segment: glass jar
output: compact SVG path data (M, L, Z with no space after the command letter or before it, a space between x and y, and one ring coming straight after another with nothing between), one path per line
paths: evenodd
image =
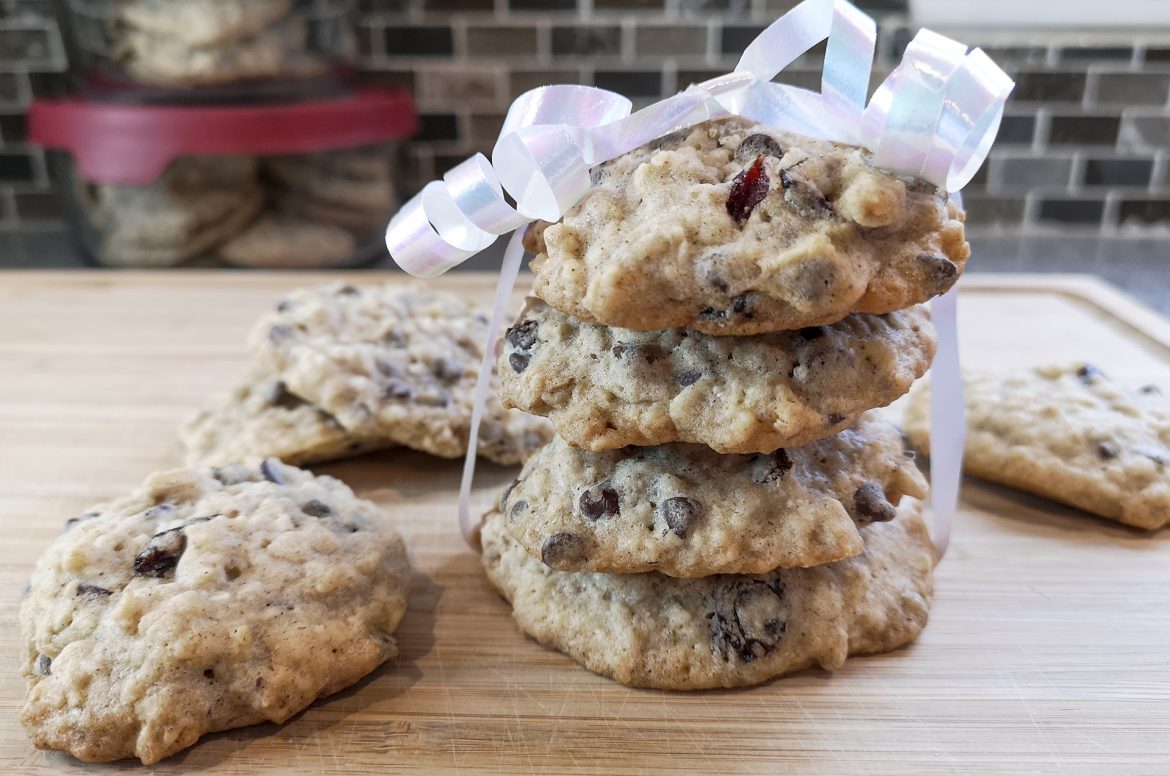
M270 99L283 100L321 96L340 88L356 57L355 0L55 0L66 41L74 89L93 97L162 102L192 102Z

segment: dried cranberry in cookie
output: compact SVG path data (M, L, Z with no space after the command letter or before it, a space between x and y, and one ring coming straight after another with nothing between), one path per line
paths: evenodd
M945 193L927 182L874 167L867 150L773 130L738 119L723 119L661 139L598 167L597 185L556 224L538 222L529 229L525 246L534 252L535 293L552 306L585 321L644 331L686 326L710 334L745 335L832 323L855 312L886 313L918 304L952 287L969 255L959 210Z

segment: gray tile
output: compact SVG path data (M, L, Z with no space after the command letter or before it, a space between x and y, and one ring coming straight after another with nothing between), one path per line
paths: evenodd
M726 55L738 57L742 52L765 28L761 25L738 25L732 24L724 26L720 33L720 51Z
M580 79L579 71L575 69L551 69L547 70L513 70L509 76L509 99L513 99L520 94L534 88L553 84L578 83Z
M42 192L16 192L14 197L17 214L21 220L61 220L64 216L59 196L50 191Z
M1170 146L1170 115L1149 115L1147 116L1125 116L1122 122L1119 135L1119 145L1123 148L1138 150L1158 148L1164 148Z
M1087 185L1137 186L1148 186L1152 175L1153 160L1148 158L1090 158L1085 161L1083 183Z
M447 113L425 113L420 115L422 127L415 139L425 141L448 141L457 140L459 136L458 127L458 118L455 114Z
M1008 46L990 45L981 47L988 56L1001 66L1010 65L1042 65L1047 61L1048 48L1041 46Z
M725 16L746 16L751 13L751 0L679 0L679 10L683 15L696 14L708 14L717 12ZM792 0L788 0L788 6L784 10L788 10L795 4ZM776 15L785 12L780 10Z
M32 182L35 178L35 169L32 157L29 153L15 152L0 153L0 182L9 183Z
M23 142L26 138L27 131L26 126L26 119L23 113L0 115L0 136L5 144L11 144Z
M1170 199L1127 199L1122 201L1119 206L1119 221L1121 225L1162 224L1170 223Z
M11 103L19 100L21 96L20 86L17 73L9 72L0 72L0 101Z
M1097 46L1082 45L1061 48L1058 53L1059 62L1078 63L1104 60L1111 61L1130 61L1133 56L1133 48L1126 46Z
M985 196L965 192L963 200L969 225L979 226L984 225L1018 225L1024 220L1025 200L1021 197L1005 197Z
M493 70L469 68L465 69L453 69L445 67L433 69L419 68L416 73L419 100L431 108L439 106L447 107L469 103L477 104L490 103L495 104L501 101L499 79Z
M494 8L494 0L423 0L422 5L424 10L429 13L472 12L491 12ZM403 10L407 10L411 5L410 0L391 0L391 5L403 5Z
M1104 208L1104 200L1093 199L1047 198L1040 203L1038 221L1045 222L1072 224L1099 225L1102 219Z
M1012 102L1065 102L1080 103L1084 94L1086 79L1086 73L1076 72L1024 71L1015 74L1016 87L1011 96Z
M572 55L589 56L598 56L615 55L621 52L621 31L619 27L611 25L605 26L581 26L557 26L552 29L552 53L556 56Z
M1097 102L1103 104L1134 105L1165 105L1170 88L1170 73L1145 73L1126 72L1122 73L1097 73L1094 92L1094 97Z
M516 11L549 12L575 12L578 8L577 0L508 0L508 5L511 10Z
M49 62L52 58L52 44L49 30L45 28L0 28L0 62L11 63L20 63L23 67L33 63Z
M660 71L600 71L595 71L594 80L596 86L618 92L629 97L656 97L662 94L663 77Z
M1036 132L1036 125L1037 121L1034 115L1010 115L1004 115L996 141L997 145L1020 145L1029 146L1033 143Z
M635 55L640 56L666 56L679 55L702 56L707 53L707 28L699 26L662 25L639 25L635 31Z
M677 71L677 86L681 90L692 84L700 83L725 74L728 71L715 68L713 69L700 69L684 68Z
M537 31L535 27L494 25L487 26L469 25L466 32L467 51L470 56L531 56L537 53Z
M594 9L600 11L617 11L651 13L665 11L665 0L593 0Z
M411 26L407 27L387 27L383 33L385 53L390 56L450 56L453 52L453 40L451 28L443 26Z
M502 113L477 113L470 115L470 126L469 139L472 143L494 145L506 114Z
M1072 158L1048 157L1030 157L1004 156L999 158L999 178L996 182L1006 187L1067 186L1071 176Z
M1051 145L1113 145L1117 142L1120 120L1119 116L1093 115L1073 115L1054 115L1051 120L1048 140Z

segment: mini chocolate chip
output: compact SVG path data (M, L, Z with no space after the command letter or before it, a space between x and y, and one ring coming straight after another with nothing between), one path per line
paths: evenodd
M606 484L599 484L591 487L582 492L579 498L579 506L584 516L589 519L594 520L619 514L620 510L619 498L617 492Z
M1161 395L1162 391L1157 385L1149 384L1138 389L1139 393L1145 395Z
M161 503L151 507L143 512L143 518L150 519L161 520L170 518L175 513L175 508L172 504L166 503Z
M291 393L288 389L286 383L278 380L272 385L266 398L267 403L273 407L290 410L298 408L304 404L303 400Z
M853 516L862 523L879 522L886 522L895 518L897 513L895 507L889 503L881 487L876 482L866 482L857 488L853 496Z
M392 347L400 348L407 346L407 338L403 333L393 329L390 329L383 334L382 338L383 342Z
M611 347L611 352L613 356L620 359L624 358L634 350L634 347L624 343L618 343Z
M592 186L597 186L604 182L608 176L607 167L603 164L592 168L590 171L590 178Z
M278 485L285 485L285 480L281 468L281 463L278 459L272 458L266 458L260 465L259 470L262 476L268 481Z
M1077 375L1084 384L1093 384L1097 379L1104 378L1104 372L1091 363L1086 363L1077 370Z
M31 582L26 582L21 589L20 598L22 601L28 598L31 592Z
M301 511L307 515L320 518L328 516L333 513L328 504L316 499L312 499L300 505Z
M700 503L688 497L677 496L666 499L659 507L661 515L672 532L678 536L685 538L693 526L703 516L703 508Z
M293 337L294 332L293 327L286 324L277 324L270 328L268 334L268 339L274 344L280 344Z
M285 299L278 302L275 309L279 312L286 312L292 309L296 304L291 300Z
M402 400L411 398L413 391L408 383L398 379L389 379L386 383L383 392L383 397L389 399L398 399Z
M824 336L825 332L824 328L819 326L811 326L800 329L798 333L801 337L807 341L813 341L819 339Z
M735 158L740 161L745 161L764 154L778 159L784 156L784 150L777 141L768 135L760 133L756 133L745 138L735 152Z
M536 320L526 320L509 328L505 336L506 341L516 350L528 351L534 346L537 340L539 324Z
M835 426L845 421L847 416L839 413L829 413L826 417L827 424Z
M69 531L78 524L95 518L101 515L99 512L88 512L81 515L70 518L65 522L65 531Z
M444 358L440 358L433 364L433 372L439 380L449 385L455 383L463 377L463 368L461 364L451 359Z
M718 320L728 318L729 314L727 310L717 310L712 307L706 307L699 312L699 316L703 318Z
M684 387L692 385L702 378L703 374L701 371L693 370L680 373L676 375L676 379L679 385Z
M167 530L153 536L142 552L137 555L133 562L133 568L136 574L157 578L163 578L176 567L187 545L187 540L182 527Z
M528 510L530 505L528 501L521 499L513 504L509 512L510 517L514 518Z
M512 369L517 373L521 373L529 366L530 357L519 353L512 353L509 357L509 363Z
M714 610L709 616L713 642L724 659L729 661L734 657L745 663L764 657L776 648L786 632L788 608L784 600L785 589L782 582L778 579L767 582L758 580L733 583L716 595Z
M337 289L336 294L348 296L356 296L360 294L359 289L352 285L346 284Z
M541 549L541 559L544 564L552 568L561 568L572 567L584 561L587 556L587 547L585 542L579 535L569 532L559 532L552 535L545 540Z
M930 293L937 295L943 293L951 288L959 277L959 270L956 264L945 256L929 254L918 255L919 271Z
M736 314L741 315L748 319L752 318L752 314L749 309L750 307L750 296L751 292L746 292L737 296L733 300L732 310Z
M83 582L78 584L75 595L106 596L112 595L112 591L106 588L92 584Z
M209 680L214 681L215 677L214 669L207 669L203 671L203 676Z
M821 215L833 212L832 205L821 190L805 179L792 176L789 172L792 168L788 168L780 171L781 184L785 192L785 200L806 215Z
M784 449L779 449L763 459L762 463L758 465L752 475L753 481L758 484L769 484L779 481L793 467L793 463Z
M1109 441L1099 442L1097 446L1097 452L1100 458L1105 459L1112 459L1117 457L1120 453L1120 448L1116 443Z
M51 674L52 659L46 655L40 654L37 658L35 665L35 674L41 676L47 676Z

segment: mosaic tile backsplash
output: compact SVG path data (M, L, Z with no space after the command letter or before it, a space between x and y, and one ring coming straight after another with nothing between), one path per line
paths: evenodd
M550 82L580 82L621 91L641 105L732 68L742 46L796 0L358 0L363 68L369 79L412 87L424 120L424 131L409 148L403 183L406 194L477 150L489 151L510 99L528 88ZM985 232L1052 231L1148 236L1170 231L1170 28L1118 31L998 30L988 26L944 31L971 45L981 45L1018 81L995 150L965 194L972 230ZM39 0L0 0L0 229L51 228L62 219L41 152L26 143L24 112L31 98L56 90L66 60L56 22ZM914 29L904 0L858 0L857 4L880 20L879 55L875 76L884 78ZM819 84L817 56L810 54L777 79L809 87Z

